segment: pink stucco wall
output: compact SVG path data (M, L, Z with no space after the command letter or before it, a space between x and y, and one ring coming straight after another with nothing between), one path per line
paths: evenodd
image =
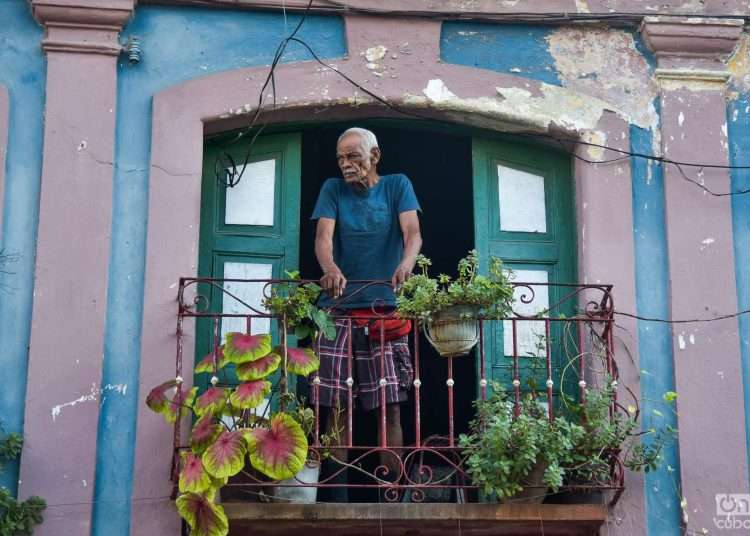
M740 353L736 318L711 323L679 325L673 327L673 346L676 386L679 397L678 409L683 490L695 529L711 526L715 513L715 494L720 493L748 493L746 442L744 434L738 432L744 419L742 374L740 368ZM669 258L680 260L672 263L670 306L674 318L713 317L738 309L735 281L730 198L696 192L696 186L685 180L677 166L665 166L666 224ZM721 165L728 165L725 100L722 88L694 92L684 89L664 92L662 99L663 145L666 156L677 161L695 161L695 147L701 147L701 161ZM729 172L725 169L703 169L684 167L681 172L716 192L728 192L730 188Z
M117 396L119 390L101 386L111 212L116 85L117 26L127 19L132 0L107 0L99 2L85 1L55 6L55 2L37 2L33 5L35 17L48 25L42 45L47 54L43 164L28 375L29 384L25 410L25 446L20 469L19 495L41 493L51 506L43 524L34 530L37 535L88 534L90 530L95 473L98 422L101 396Z
M79 2L83 8L61 1L34 3L68 5L58 38L48 42L46 124L35 298L29 368L30 389L26 408L27 446L21 470L21 491L41 488L50 504L79 504L55 509L37 534L87 534L90 525L101 370L110 229L116 86L114 25L133 4L125 0ZM586 108L602 107L595 122L558 104L542 83L520 77L439 62L440 21L430 19L384 19L373 16L346 16L349 56L335 65L386 98L410 110L497 130L553 131L574 143L582 139L604 139L612 146L629 149L628 119L617 112L619 104L598 93L596 102L584 89L568 89L566 95ZM259 87L267 68L231 71L186 82L154 95L146 279L140 378L141 401L154 380L174 375L176 283L179 276L196 274L204 133L237 127L238 111ZM736 325L728 322L684 331L676 330L674 348L680 403L684 490L691 504L701 504L697 519L706 525L714 492L747 490L744 434L712 416L720 412L741 423L742 394ZM672 267L672 314L676 317L693 316L698 304L707 314L736 310L728 201L698 195L672 168L666 170L667 229L670 257L684 261ZM614 283L618 310L636 312L630 161L600 164L575 161L579 275L582 281ZM179 534L179 522L171 502L146 500L169 495L172 487L166 475L171 455L170 430L141 404L138 419L132 525L143 535ZM726 163L723 96L719 91L665 91L662 143L669 157L691 160L696 147L718 163ZM270 116L271 122L306 114L310 107L326 106L324 118L387 115L380 107L352 106L370 101L334 74L308 62L280 66L277 78L278 91L286 97L282 109ZM645 534L642 478L629 475L626 492L613 513L608 535ZM637 326L633 320L618 319L617 342L620 360L621 379L638 394ZM414 53L389 62L394 76L374 77L360 53L376 44L397 50L403 35L408 35ZM66 25L85 10L106 5L118 13L100 23L110 30L92 33L86 23L77 31ZM540 11L606 10L607 1L556 0L536 3L529 9ZM0 85L0 197L2 193L8 93ZM84 42L92 36L104 41L96 54L66 48L74 37ZM706 171L703 178L718 191L728 189L727 172ZM393 9L428 9L428 0L393 2ZM472 3L475 10L510 10L488 0ZM609 158L585 147L578 145L578 154L594 160ZM186 348L192 348L192 326L187 326ZM539 106L524 109L517 95ZM750 3L742 0L726 8L741 9ZM717 284L695 286L696 277ZM119 389L139 386L110 386L114 397ZM701 440L707 433L715 439L709 445ZM372 3L359 0L349 3L366 7Z
M149 226L141 368L142 390L156 379L174 375L174 364L167 357L175 352L175 339L173 331L175 308L175 282L180 275L196 273L204 122L210 120L214 130L224 117L231 117L227 109L240 108L260 83L264 69L249 69L228 72L193 80L155 95L154 100ZM502 129L541 128L510 109L481 109L482 99L496 96L498 88L521 88L535 95L543 94L538 81L438 62L439 21L394 21L384 26L372 17L354 16L346 18L349 58L335 62L340 69L358 79L369 74L360 52L376 43L397 49L396 36L410 35L416 54L400 58L393 77L385 77L370 84L381 95L412 110L429 110L436 115ZM614 283L623 306L634 311L634 272L629 165L620 164L621 181L602 181L612 170L593 164L576 166L577 204L591 209L578 211L579 239L585 243L579 260L582 277ZM139 504L138 498L168 494L171 486L163 474L172 452L162 420L141 407L136 454L133 526L141 526L158 513L164 524L158 530L167 530L171 506ZM316 64L302 63L279 67L276 87L285 95L284 106L290 109L340 101L348 117L372 113L347 106L355 97L353 88L331 73L322 72ZM642 489L638 479L634 479L622 503L626 524L611 525L609 534L635 534L644 531ZM594 127L627 148L627 121L609 112ZM561 111L549 108L549 125L574 140L589 133L566 131ZM444 101L428 87L442 87L459 98L461 102ZM612 228L626 237L617 246L603 239ZM636 376L637 365L625 365L621 373L630 380ZM187 328L186 348L191 348L191 327ZM631 323L626 323L631 334L636 331ZM635 352L635 340L626 342ZM472 106L481 117L472 117ZM179 211L165 209L180 205Z

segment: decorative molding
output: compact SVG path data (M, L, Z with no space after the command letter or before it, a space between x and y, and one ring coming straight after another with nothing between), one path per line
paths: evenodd
M658 16L649 16L644 18L641 28L641 32L647 45L654 53L659 61L659 67L678 69L682 67L700 70L710 70L714 67L718 70L723 70L723 64L734 50L743 31L744 19L729 19Z
M723 86L732 74L728 71L714 71L702 69L656 69L654 73L660 82L669 80L689 82L697 82L715 84L720 84Z
M81 53L99 54L117 56L121 49L118 38L122 26L129 20L135 8L136 0L32 0L32 10L37 21L44 25L46 31L42 46L46 52Z

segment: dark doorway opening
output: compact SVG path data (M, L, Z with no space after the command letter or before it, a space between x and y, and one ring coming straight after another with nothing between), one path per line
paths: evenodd
M422 252L434 261L430 273L455 275L457 261L475 246L474 233L471 150L471 137L409 128L399 124L358 122L349 124L327 124L304 130L302 141L302 168L300 270L304 277L318 278L321 274L314 252L314 223L309 220L321 186L326 178L341 176L334 156L338 136L347 128L359 125L376 133L383 156L379 168L379 174L404 173L410 178L423 211L420 218L424 243ZM421 373L421 426L423 439L432 435L448 436L447 361L439 356L422 334L420 341ZM455 429L457 434L464 432L473 412L472 404L477 392L476 360L472 355L454 360ZM354 417L356 443L360 445L377 445L376 412L359 412ZM412 391L409 402L402 404L402 421L405 444L414 444L414 404Z

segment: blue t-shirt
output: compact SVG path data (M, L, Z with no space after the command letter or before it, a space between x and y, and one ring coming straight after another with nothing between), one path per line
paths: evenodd
M316 220L322 217L336 220L333 242L334 261L348 280L390 280L403 255L403 236L399 221L399 213L414 210L421 210L410 181L404 174L382 175L378 183L365 191L360 192L340 178L330 178L323 184L311 219ZM347 283L344 296L338 300L342 308L368 308L377 300L382 300L383 305L395 305L395 297L390 285L373 285L362 290L350 299L345 298L361 285ZM328 307L334 304L333 300L325 293L319 300L319 306Z

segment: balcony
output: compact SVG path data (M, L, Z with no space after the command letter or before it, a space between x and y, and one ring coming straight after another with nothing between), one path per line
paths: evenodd
M611 456L606 480L566 483L555 493L548 493L545 486L533 486L531 498L490 501L472 480L465 451L459 444L459 435L466 432L469 420L474 417L472 400L486 400L493 385L501 384L516 415L520 413L524 396L531 392L550 420L565 411L563 394L585 405L588 396L606 381L615 383L618 377L613 347L613 304L610 285L570 285L514 282L515 308L507 319L478 321L478 343L468 356L441 357L428 344L416 320L408 337L413 370L408 400L401 404L402 442L390 437L385 403L370 412L358 409L353 374L355 366L351 346L342 358L348 381L340 396L341 435L333 445L325 439L330 410L320 405L321 378L315 372L306 381L291 382L282 365L265 408L285 406L288 392L295 392L311 402L313 416L308 459L323 462L320 476L314 483L300 478L273 483L255 471L244 471L225 486L222 502L230 522L230 533L284 534L308 528L333 534L381 534L380 530L395 528L405 535L438 534L457 525L466 534L538 534L541 527L545 534L595 534L623 490L624 468L616 453ZM320 340L298 341L284 329L285 319L272 316L260 306L260 300L278 280L184 278L180 280L177 325L176 376L191 370L193 350L185 345L187 323L195 320L199 352L217 353L225 332L242 330L247 334L270 331L284 352L298 344L308 344L320 356ZM190 448L185 442L184 422L175 421L172 473L176 488L181 451ZM283 488L316 488L318 503L300 504L280 498ZM351 331L363 317L353 318L340 309L331 311L332 317ZM364 319L381 320L384 314L373 307ZM379 400L385 401L387 387L382 380L377 388ZM613 416L620 406L615 396L609 410ZM381 354L378 372L381 378L384 365ZM231 385L231 378L223 377L218 380ZM385 282L362 282L371 286Z

